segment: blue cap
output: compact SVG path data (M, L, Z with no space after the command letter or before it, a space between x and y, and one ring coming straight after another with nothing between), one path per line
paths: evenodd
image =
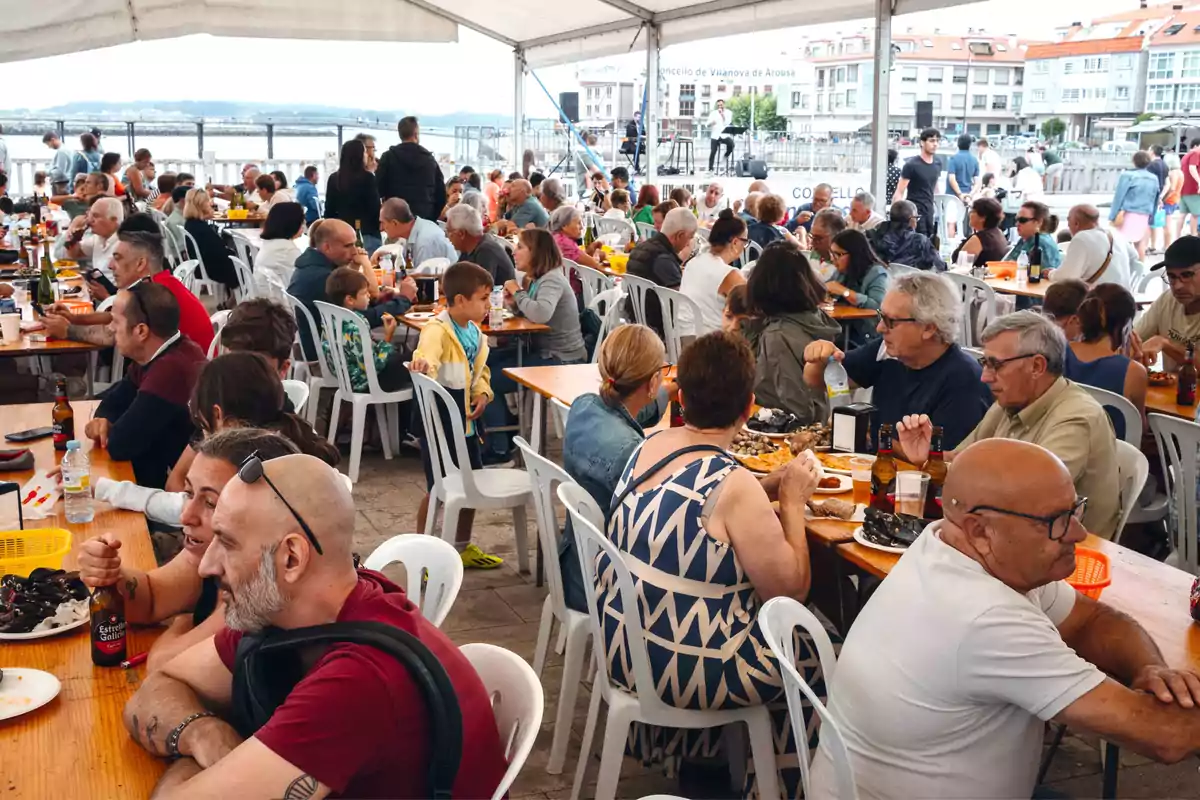
M75 450L80 448L80 442L77 440L69 440L66 446L68 451L71 450Z

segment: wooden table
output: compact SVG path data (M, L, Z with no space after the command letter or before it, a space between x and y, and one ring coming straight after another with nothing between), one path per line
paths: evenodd
M232 226L262 227L266 219L266 214L251 213L246 218L238 218L232 219L223 214L216 215L212 219L213 223Z
M89 353L103 348L98 345L91 343L59 339L53 339L38 341L31 339L29 334L22 334L21 341L12 343L6 342L0 343L0 357L39 356L50 356L73 353Z
M96 798L149 797L165 766L130 739L120 718L125 703L137 688L146 668L128 670L93 667L87 626L68 633L34 641L0 643L0 668L19 667L39 669L53 674L63 683L61 694L47 706L23 716L0 722L0 782L5 800L32 800L69 795ZM30 524L48 524L72 530L75 545L105 531L118 534L122 542L121 556L126 563L148 571L157 565L143 514L115 510L98 502L94 522L84 525L66 524L59 503L57 519ZM50 422L52 403L0 406L0 434L46 425ZM91 480L106 476L115 480L133 480L132 467L128 462L111 462L103 450L91 450ZM129 627L128 654L146 652L162 629ZM44 471L59 460L49 438L27 444L33 450L37 468ZM96 401L73 402L79 435L84 421L90 418ZM33 473L5 473L3 478L26 481ZM63 566L71 569L74 553ZM92 449L90 442L83 443L84 450Z
M1145 405L1147 413L1161 413L1186 419L1190 421L1194 420L1199 406L1195 405L1180 405L1176 403L1177 387L1173 383L1166 386L1148 386Z
M997 292L1007 294L1040 299L1044 299L1046 292L1052 283L1048 279L1044 279L1037 283L1030 283L1024 286L1019 286L1015 279L986 278L985 282Z
M547 332L551 330L549 326L544 324L534 323L523 317L514 316L505 320L503 326L495 329L485 322L481 327L482 332L487 336L500 337L515 337L517 345L517 362L519 368L523 362L523 355L525 336ZM406 314L398 317L398 321L409 329L419 332L427 325L431 318L413 319ZM407 336L405 343L408 344Z

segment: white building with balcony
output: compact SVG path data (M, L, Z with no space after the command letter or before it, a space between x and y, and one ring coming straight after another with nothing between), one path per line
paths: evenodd
M1010 135L1028 129L1022 110L1025 93L1025 52L1031 43L1016 37L972 34L966 36L908 33L893 33L893 56L889 100L889 130L893 135L907 136L916 134L918 103L930 102L932 124L950 136L965 131L974 135ZM868 31L848 36L807 43L804 55L815 72L808 90L787 93L790 104L785 112L793 131L807 124L820 137L850 136L870 126L874 90L872 37Z
M1185 118L1200 114L1200 10L1176 14L1149 38L1147 52L1148 57L1145 74L1144 111L1166 117Z

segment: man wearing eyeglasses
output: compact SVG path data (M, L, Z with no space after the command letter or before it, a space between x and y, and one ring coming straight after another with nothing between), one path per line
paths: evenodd
M204 350L179 332L179 305L168 289L148 281L142 281L119 293L113 306L110 327L118 350L131 364L124 377L107 392L85 428L85 435L107 449L114 460L132 461L138 485L164 489L167 476L193 435L194 429L188 404L201 368L206 361Z
M1087 535L1078 513L1096 499L1079 496L1069 468L1045 449L1028 443L992 439L965 448L949 472L943 496L945 519L929 526L895 566L856 619L843 646L829 692L829 709L846 743L859 797L1029 798L1034 794L1045 723L1052 720L1120 743L1156 760L1174 763L1200 751L1200 678L1192 668L1171 669L1146 631L1131 618L1074 590L1064 581L1075 567L1075 547ZM836 796L830 742L823 737L812 770L811 797Z
M1037 312L1026 310L1000 317L983 330L984 354L979 360L983 380L996 400L979 424L954 451L944 453L947 461L975 442L991 438L1014 439L1041 445L1059 458L1070 471L1078 493L1090 499L1083 522L1086 530L1109 540L1115 535L1120 513L1120 493L1115 435L1105 410L1084 389L1063 377L1067 346L1063 333L1053 322ZM914 414L905 417L897 427L899 448L908 462L923 465L928 458L932 424L928 417Z
M1163 262L1154 268L1164 267L1163 277L1169 288L1134 322L1134 331L1139 339L1145 364L1152 365L1162 353L1165 368L1169 371L1176 371L1185 359L1187 344L1200 341L1200 236L1183 236L1176 240L1166 251Z
M225 603L226 628L182 653L145 681L125 708L124 720L133 738L155 756L178 757L160 780L154 797L300 798L315 800L331 795L361 798L429 797L430 764L435 757L430 707L407 667L392 655L368 645L341 643L282 654L293 656L288 668L276 672L271 686L284 698L261 727L254 728L234 692L234 672L246 657L244 637L272 628L286 631L334 622L371 622L403 630L420 641L445 670L462 715L462 762L453 785L453 797L491 797L507 767L487 691L471 664L446 635L424 617L401 589L379 573L354 569L352 551L355 511L351 494L336 471L309 455L288 455L265 462L251 456L224 487L212 517L213 540L202 557L199 574L216 580Z

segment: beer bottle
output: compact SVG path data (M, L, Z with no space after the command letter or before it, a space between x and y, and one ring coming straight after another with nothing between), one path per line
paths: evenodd
M67 443L74 438L74 413L69 401L66 378L59 375L56 381L56 400L52 410L53 445L55 450L62 451L67 450Z
M38 303L45 309L52 305L55 301L54 284L55 272L50 255L50 244L48 239L44 244L37 294Z
M93 663L97 666L106 667L119 666L126 658L126 623L124 599L115 586L95 588L90 601L91 627L91 651Z
M361 228L361 220L356 219L355 224L356 238L355 243L357 247L365 249L364 241Z
M1177 383L1177 396L1176 401L1178 405L1195 405L1197 397L1197 371L1194 360L1194 343L1188 342L1185 361L1179 371Z
M406 277L414 270L414 261L411 247L406 244L404 251L404 273L402 277Z
M893 451L893 425L885 423L880 426L878 437L879 441L877 455L872 467L871 484L871 507L879 510L894 513L895 480L897 471Z
M585 252L594 241L594 236L591 223L590 222L585 222L585 227L583 237L583 245Z
M943 430L941 426L934 426L932 430L929 458L923 470L931 477L927 488L924 518L929 519L939 519L943 516L941 497L947 473L947 465L944 459L943 440Z

